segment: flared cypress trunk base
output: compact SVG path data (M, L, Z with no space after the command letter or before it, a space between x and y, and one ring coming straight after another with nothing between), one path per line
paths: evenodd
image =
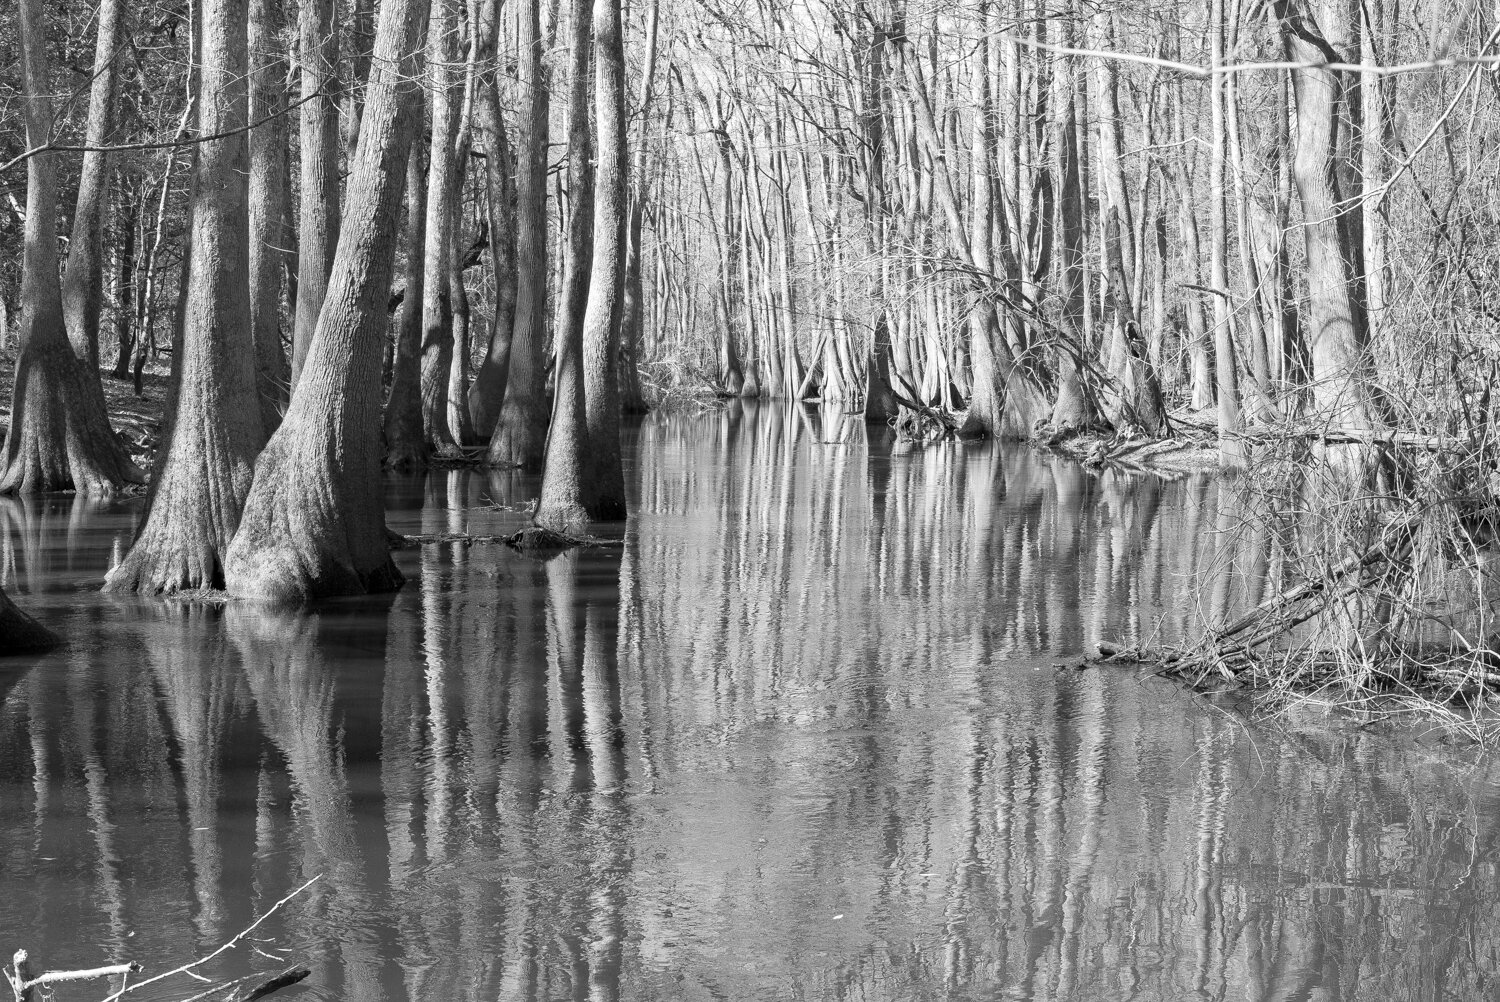
M73 490L91 496L110 496L132 485L145 483L145 474L128 458L124 447L109 425L102 389L97 378L91 380L65 340L59 337L35 340L23 350L17 362L12 397L12 421L0 461L0 493L37 493Z
M277 605L303 605L322 598L387 592L399 589L405 580L390 556L380 497L354 497L339 485L358 483L359 479L326 467L323 458L337 454L331 446L320 449L296 440L295 429L286 423L257 461L256 476L242 521L225 557L226 589L233 595Z

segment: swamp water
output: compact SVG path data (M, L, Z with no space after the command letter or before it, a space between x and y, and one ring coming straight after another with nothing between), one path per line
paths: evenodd
M322 877L203 973L219 979L306 962L313 977L275 998L325 999L1490 999L1500 970L1499 771L1408 727L1363 728L1313 713L1267 721L1122 668L1072 670L1093 642L1189 634L1206 615L1258 596L1253 546L1248 581L1208 572L1228 561L1215 482L1092 474L1036 452L952 443L909 452L836 413L734 405L728 412L654 417L625 431L635 514L622 542L536 563L493 544L430 543L397 554L408 585L392 598L336 602L311 615L104 598L96 585L132 535L140 503L0 499L0 580L18 602L72 640L60 653L0 666L0 953L24 947L51 969L134 959L155 972L209 952L309 877ZM505 533L521 525L534 478L442 470L389 484L390 527L403 533ZM209 987L182 977L150 998L188 999ZM63 999L103 998L98 985L59 987Z

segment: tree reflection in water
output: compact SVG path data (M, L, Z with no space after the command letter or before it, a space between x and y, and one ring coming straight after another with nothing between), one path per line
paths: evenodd
M226 958L214 975L270 967L284 955L310 960L316 998L744 998L1490 998L1497 961L1496 774L1396 728L1362 729L1309 715L1265 722L1118 670L1076 672L1067 658L1103 636L1130 642L1183 635L1280 587L1287 573L1278 541L1241 525L1213 482L1095 474L1039 453L960 444L912 450L838 412L738 404L698 416L654 417L629 434L636 517L619 545L583 549L540 564L494 546L430 542L400 555L410 585L391 600L344 602L297 616L240 604L184 606L99 597L90 590L134 520L129 506L0 500L0 578L75 643L0 678L0 922L50 963L82 965L127 955L156 966L212 945L315 872L324 879L270 924L266 954ZM392 521L405 531L499 533L517 525L534 480L440 469L419 486L396 482Z

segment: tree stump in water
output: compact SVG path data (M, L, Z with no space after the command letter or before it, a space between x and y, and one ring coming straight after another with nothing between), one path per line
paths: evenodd
M541 526L530 525L504 538L503 542L524 555L545 561L585 542L582 538L563 534Z
M18 654L34 653L49 650L60 645L62 640L19 609L0 590L0 656Z

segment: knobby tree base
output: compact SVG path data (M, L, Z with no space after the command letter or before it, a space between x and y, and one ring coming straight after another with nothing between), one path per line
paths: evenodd
M256 475L240 526L225 556L225 584L231 594L279 605L300 605L325 597L387 592L397 590L405 580L390 558L378 484L372 492L364 477L351 477L336 467L339 451L326 424L322 431L301 428L294 410L257 462Z
M145 473L133 464L109 424L101 385L86 373L65 340L58 339L56 343L24 348L17 363L12 400L12 421L0 461L0 493L37 493L73 490L89 496L112 496L131 485L145 483Z

